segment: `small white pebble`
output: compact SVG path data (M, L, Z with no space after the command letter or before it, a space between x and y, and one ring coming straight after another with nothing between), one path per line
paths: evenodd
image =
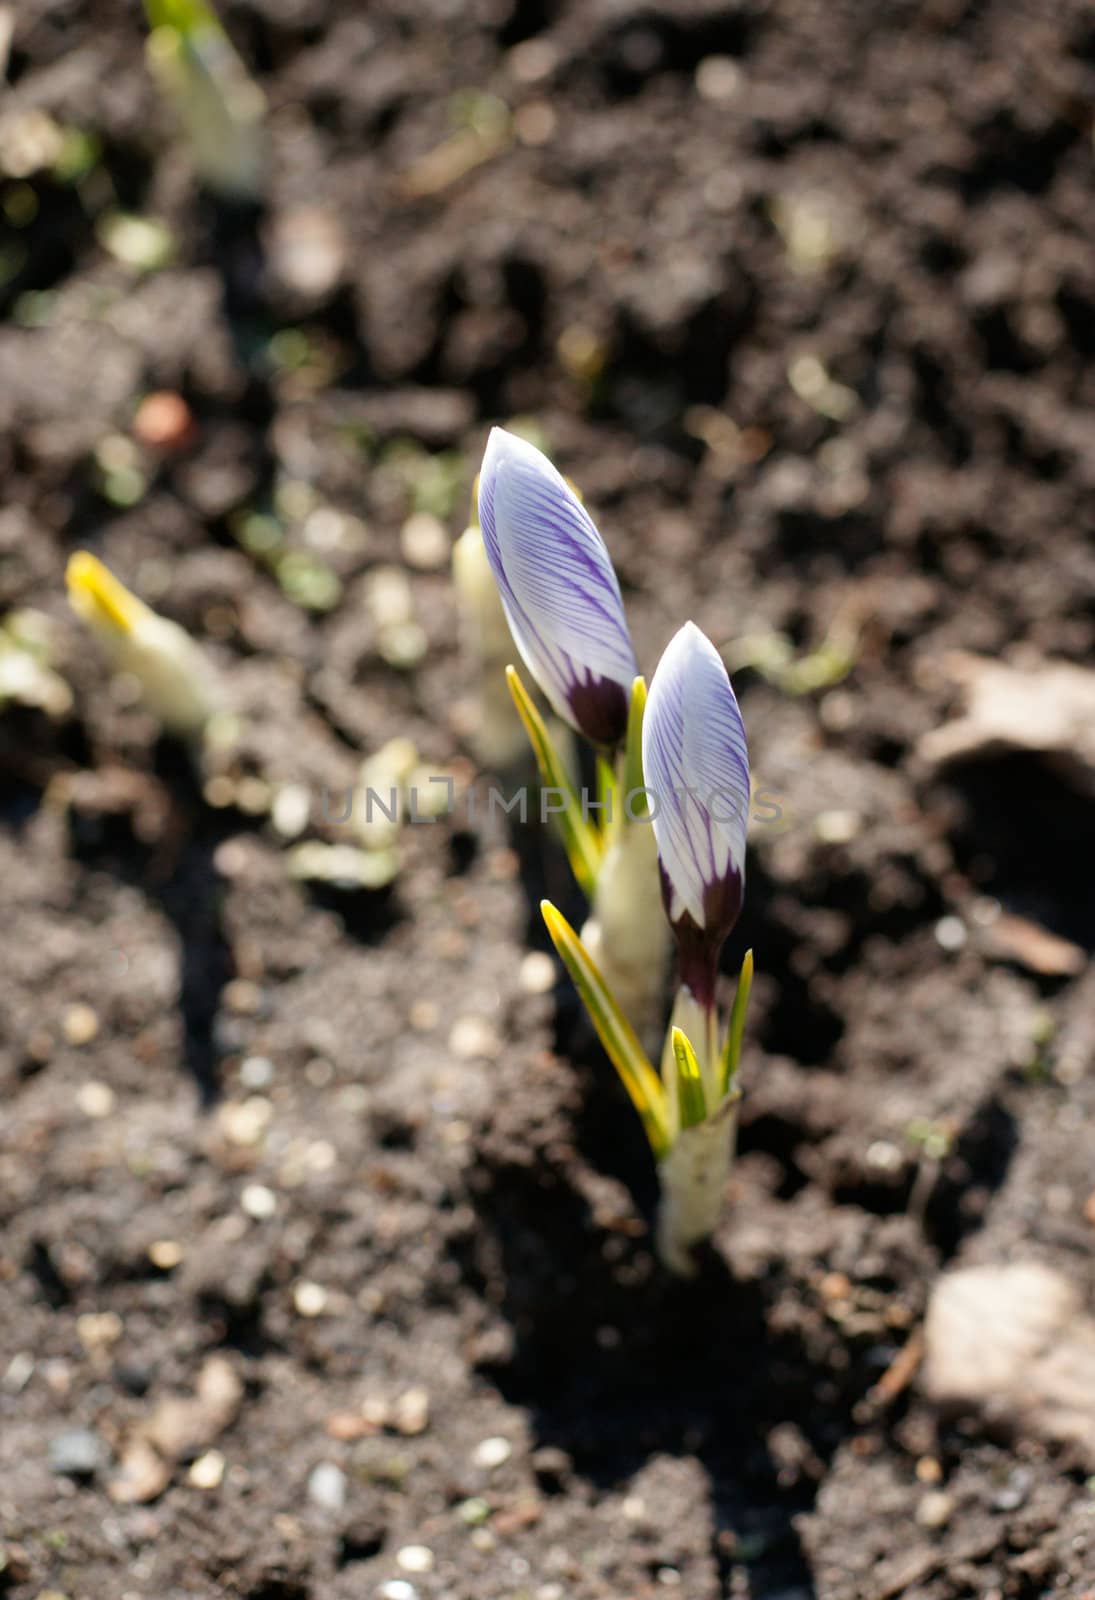
M307 1489L309 1500L327 1510L337 1511L342 1509L346 1502L347 1481L345 1473L333 1462L321 1462L314 1467L308 1478Z
M226 1464L223 1454L216 1450L209 1450L193 1462L188 1473L188 1480L193 1486L206 1490L217 1489L223 1480Z
M274 1216L277 1210L277 1198L273 1191L263 1184L248 1184L241 1193L240 1202L243 1211L254 1220L265 1220Z
M695 74L696 92L707 101L724 104L732 100L739 91L743 81L743 70L731 57L720 55L711 55L700 61Z
M33 1356L28 1351L19 1351L12 1357L3 1375L2 1384L5 1391L12 1394L19 1394L29 1381L34 1372L35 1364Z
M923 1495L917 1507L916 1520L920 1526L929 1529L939 1529L946 1525L954 1512L954 1501L951 1495L941 1490L933 1490Z
M109 1117L116 1106L116 1097L109 1085L95 1080L89 1080L81 1085L76 1096L78 1108L86 1117L97 1120Z
M401 1580L390 1580L380 1586L376 1592L377 1600L418 1600L418 1592L411 1583Z
M328 1291L321 1285L312 1281L302 1280L295 1285L293 1291L294 1306L299 1315L310 1319L322 1315L328 1304Z
M273 1080L275 1073L274 1063L268 1057L255 1055L245 1058L240 1067L240 1082L249 1090L256 1091L267 1088Z
M858 813L848 810L828 810L818 814L814 823L814 830L817 837L821 842L831 844L845 844L851 842L860 831L862 820Z
M417 1386L409 1389L399 1396L393 1408L393 1421L398 1431L405 1436L416 1436L426 1431L429 1423L430 1407L430 1398L427 1388Z
M954 952L962 948L966 941L967 935L965 927L961 919L953 915L946 915L938 921L935 928L935 939L942 949L949 952Z
M474 1014L468 1014L457 1019L450 1030L448 1041L451 1052L459 1059L468 1060L477 1057L492 1057L498 1053L499 1043L495 1030L487 1018Z
M263 1139L273 1115L273 1106L266 1097L256 1094L248 1096L243 1102L226 1102L220 1109L218 1120L221 1131L229 1143L243 1147L253 1147Z
M432 1571L435 1563L433 1553L428 1547L421 1545L409 1545L401 1548L396 1555L396 1562L405 1571L416 1573L426 1573Z
M332 1171L337 1164L338 1158L336 1148L327 1140L315 1140L308 1144L304 1153L304 1161L309 1172L315 1175L319 1175Z
M556 970L554 962L545 952L534 951L528 953L522 960L519 970L519 985L527 993L536 994L549 992L554 986L556 978Z
M154 1240L147 1249L148 1258L157 1269L163 1271L171 1271L181 1263L184 1253L182 1245L176 1241L168 1239Z
M474 1465L488 1470L496 1468L504 1464L512 1455L512 1444L502 1436L492 1436L483 1440L477 1445L473 1454Z
M868 1148L866 1154L867 1165L877 1170L892 1172L899 1171L903 1163L902 1153L896 1145L887 1140L875 1140Z
M541 81L553 71L558 61L558 48L549 39L539 36L520 42L511 49L507 57L507 64L515 79L522 84L529 84Z
M276 831L282 838L293 839L303 833L308 823L311 807L311 796L307 787L300 784L288 784L281 787L275 795L271 812L271 820Z
M100 1029L99 1017L92 1007L84 1003L77 1003L67 1008L62 1021L62 1031L67 1042L76 1047L82 1047L92 1042L98 1034Z
M445 527L437 517L427 512L418 512L411 515L404 524L401 533L401 547L404 558L410 566L424 570L442 567L448 561L450 550L450 541Z
M122 1337L123 1325L121 1318L115 1313L109 1311L100 1313L84 1313L77 1317L75 1326L78 1338L85 1348L90 1352L103 1349L115 1343Z

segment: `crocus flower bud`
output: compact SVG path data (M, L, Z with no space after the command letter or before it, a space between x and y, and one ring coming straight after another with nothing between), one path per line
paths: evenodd
M705 635L690 621L677 633L663 654L651 684L643 727L643 769L659 857L665 906L678 943L682 981L705 1008L713 1005L718 954L740 912L744 891L746 835L750 792L748 753L741 715L723 660Z
M491 430L479 480L479 516L486 550L517 649L556 713L592 742L605 748L618 745L626 734L630 693L637 667L624 615L620 587L604 542L577 496L543 454L532 445L505 430Z

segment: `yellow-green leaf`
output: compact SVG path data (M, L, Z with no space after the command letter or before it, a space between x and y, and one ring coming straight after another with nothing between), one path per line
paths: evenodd
M543 900L541 911L554 944L580 994L603 1046L619 1075L641 1118L655 1158L660 1161L670 1148L665 1090L629 1023L617 1004L596 964L569 923L551 902Z
M693 1127L706 1120L707 1108L702 1072L695 1051L683 1030L674 1026L671 1033L672 1045L677 1070L676 1075L680 1128L684 1130Z
M576 878L587 898L592 899L601 862L601 845L597 834L583 814L578 798L552 742L543 720L513 666L506 668L507 684L530 741L544 785L562 795L563 810L555 813L565 849Z
M642 729L647 696L646 680L640 676L634 679L631 692L625 750L624 803L635 819L644 818L649 810L645 794L641 793L644 787L642 756Z
M745 1021L753 977L753 953L750 948L744 956L727 1032L720 1070L720 1087L724 1094L733 1087L739 1067Z

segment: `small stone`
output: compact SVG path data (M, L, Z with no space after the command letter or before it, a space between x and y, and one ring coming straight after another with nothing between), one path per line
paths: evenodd
M539 83L551 74L558 62L558 47L549 39L541 35L520 42L508 52L507 64L515 80L523 84Z
M297 838L307 827L311 810L311 794L304 784L286 784L276 792L271 811L271 820L276 831L281 837L289 839Z
M346 241L338 216L314 205L301 205L276 214L269 228L266 242L274 272L287 288L310 299L319 299L331 292L341 277L347 257Z
M227 1009L240 1016L256 1015L262 1007L262 992L258 985L251 980L239 978L231 980L224 988L222 998Z
M380 1430L366 1418L355 1412L336 1412L327 1419L326 1430L331 1438L344 1442L353 1442L375 1434Z
M549 993L554 986L557 974L555 964L545 952L534 951L528 953L523 959L520 966L518 976L519 985L524 992L532 994Z
M459 1520L466 1525L472 1527L480 1526L489 1520L491 1508L487 1500L480 1497L472 1497L461 1502L456 1508L456 1514Z
M167 1239L153 1241L148 1248L148 1257L153 1266L162 1271L171 1271L182 1262L184 1254L183 1248L179 1242Z
M993 1495L993 1506L997 1509L1004 1511L1018 1510L1028 1498L1034 1483L1034 1475L1028 1467L1018 1466L1010 1472L1006 1484Z
M935 930L936 941L945 952L955 952L963 947L966 942L967 934L964 924L959 917L952 915L943 916L937 923Z
M120 1472L108 1483L108 1493L115 1503L124 1505L145 1504L157 1498L167 1487L171 1478L171 1467L147 1440L136 1438L129 1441L122 1452Z
M186 1396L166 1396L143 1425L142 1436L168 1461L189 1461L208 1451L212 1442L232 1424L238 1415L243 1400L243 1384L231 1363L224 1356L207 1357L198 1375L194 1393Z
M939 1529L945 1526L952 1516L955 1506L954 1498L944 1491L934 1490L924 1494L921 1498L916 1511L916 1519L919 1525L927 1529Z
M252 1147L260 1143L268 1128L273 1115L273 1106L265 1096L251 1095L242 1102L227 1102L221 1106L218 1115L220 1130L229 1143L242 1147Z
M103 1464L103 1449L98 1436L89 1429L71 1427L52 1437L48 1449L48 1458L51 1471L56 1475L84 1479L92 1478Z
M123 1326L120 1316L113 1312L85 1313L76 1318L76 1332L81 1342L89 1353L99 1352L108 1348L122 1338Z
M819 813L815 819L814 828L816 836L821 842L829 844L846 844L851 842L861 830L862 819L858 813L850 810L830 810Z
M822 1299L829 1303L846 1301L850 1298L852 1291L852 1283L844 1273L833 1271L825 1274L820 1281L819 1289Z
M422 1545L409 1545L401 1548L396 1554L396 1562L404 1571L421 1574L432 1571L435 1563L433 1552L429 1548Z
M480 1057L489 1059L497 1055L500 1047L496 1031L486 1017L470 1014L457 1018L451 1029L448 1038L449 1050L459 1059L468 1060Z
M133 422L133 432L138 441L147 447L166 451L180 449L193 441L197 431L192 412L183 397L172 391L155 391L145 396L138 406Z
M413 598L410 582L405 572L393 565L374 568L365 581L364 590L366 607L378 628L390 628L409 623L413 620Z
M695 74L695 84L697 92L702 99L719 104L726 104L740 92L744 77L741 67L732 57L712 54L700 61Z
M307 1489L309 1499L318 1506L326 1510L335 1511L341 1510L345 1506L347 1490L347 1479L345 1473L333 1462L321 1462L314 1467L308 1478Z
M303 1279L293 1287L293 1299L295 1308L298 1314L306 1318L314 1318L323 1314L327 1307L329 1298L327 1290L320 1284Z
M867 1165L877 1170L898 1173L903 1165L903 1156L898 1146L887 1140L875 1140L869 1145L866 1154Z
M409 1437L419 1435L425 1432L429 1425L430 1409L430 1399L428 1391L424 1387L418 1386L407 1390L396 1400L392 1413L392 1420L397 1432Z
M547 100L537 99L515 109L512 126L518 139L524 145L538 147L549 142L557 129L557 118L555 110Z
M401 531L401 547L404 558L411 567L426 570L440 568L448 562L450 551L450 540L444 525L436 516L427 512L416 512L407 519Z
M408 669L418 664L426 655L429 645L428 637L423 627L414 621L383 628L379 631L377 643L379 654L389 665L402 669Z
M240 1205L244 1212L254 1220L267 1220L276 1214L278 1204L276 1194L266 1186L259 1184L249 1184L243 1190L240 1199Z
M411 1583L401 1580L389 1580L380 1586L376 1592L377 1600L418 1600L418 1592Z
M5 1391L12 1394L18 1394L24 1389L34 1372L35 1364L33 1356L28 1351L19 1351L12 1357L3 1375L2 1384Z
M240 1068L240 1080L244 1087L254 1091L260 1090L269 1086L275 1075L274 1063L268 1058L263 1056L250 1056L243 1061Z
M90 1005L79 1003L67 1008L62 1021L62 1032L68 1044L77 1047L82 1047L92 1042L100 1031L100 1021L97 1013Z
M509 1460L512 1453L512 1444L502 1436L492 1436L481 1441L475 1448L472 1459L475 1465L486 1470L492 1470L499 1467Z
M223 1480L226 1467L225 1458L221 1452L214 1449L204 1453L193 1462L187 1474L188 1482L194 1486L204 1490L212 1490L218 1488Z
M107 1084L94 1080L89 1080L79 1087L76 1098L78 1108L88 1119L101 1120L111 1116L117 1102L114 1092Z

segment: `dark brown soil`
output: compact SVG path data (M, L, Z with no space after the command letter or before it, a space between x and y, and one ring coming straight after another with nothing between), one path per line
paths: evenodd
M274 166L265 213L228 212L202 197L144 69L138 7L118 0L17 0L2 117L32 107L97 138L102 152L79 181L34 174L35 215L0 181L0 606L34 606L56 618L72 713L3 712L0 960L0 1592L15 1599L230 1595L265 1600L416 1594L450 1599L949 1600L1095 1593L1095 1503L1082 1461L936 1417L900 1368L939 1270L956 1261L1042 1257L1093 1291L1095 971L1050 980L996 954L979 932L994 901L1091 951L1090 802L1031 755L933 774L915 748L955 707L941 662L950 648L1090 660L1095 637L1093 466L1095 20L1085 0L650 0L237 0L224 16L270 96ZM412 505L396 445L425 449L459 485L439 506L455 535L489 421L531 414L595 511L617 561L643 665L689 615L722 643L776 628L807 654L849 615L861 631L844 681L794 695L749 668L736 674L758 781L779 798L780 823L756 828L746 911L727 959L756 950L741 1160L717 1245L694 1286L667 1281L651 1257L654 1175L638 1128L565 987L530 993L541 883L574 909L564 867L544 841L458 820L407 831L399 879L381 894L310 891L287 874L285 844L265 816L209 802L185 755L111 694L107 672L63 600L65 555L82 544L209 644L248 715L241 770L271 785L345 786L360 754L407 734L432 768L473 771L458 734L470 680L445 569L410 574L428 652L413 671L386 664L361 589L370 568L402 560L399 531ZM245 1385L238 1417L208 1445L225 1458L219 1486L196 1487L184 1459L159 1497L127 1505L110 1494L134 1434L221 1352ZM279 510L290 546L303 548L309 504L361 518L357 541L320 552L345 587L333 610L303 610L238 539L240 512ZM123 509L95 455L155 388L181 391L197 418L197 441L179 457L143 463L147 490ZM405 175L452 133L455 98L474 88L518 113L507 147L429 197L410 198ZM303 204L339 219L348 245L341 282L318 296L282 286L263 253L275 221ZM104 250L98 224L115 207L164 218L176 238L175 264L140 277ZM75 1427L99 1440L93 1473L57 1472L58 1439ZM234 1107L258 1091L272 1114L257 1145L226 1137ZM319 1462L346 1474L342 1509L317 1504L307 1485ZM428 1425L400 1433L399 1397L426 1389ZM273 1191L275 1215L254 1222L240 1206L249 1183ZM301 1280L327 1290L322 1315L301 1315ZM429 1547L432 1571L400 1567L405 1546ZM492 1468L476 1452L501 1437L512 1451ZM94 1008L98 1033L79 1038L79 1003Z

